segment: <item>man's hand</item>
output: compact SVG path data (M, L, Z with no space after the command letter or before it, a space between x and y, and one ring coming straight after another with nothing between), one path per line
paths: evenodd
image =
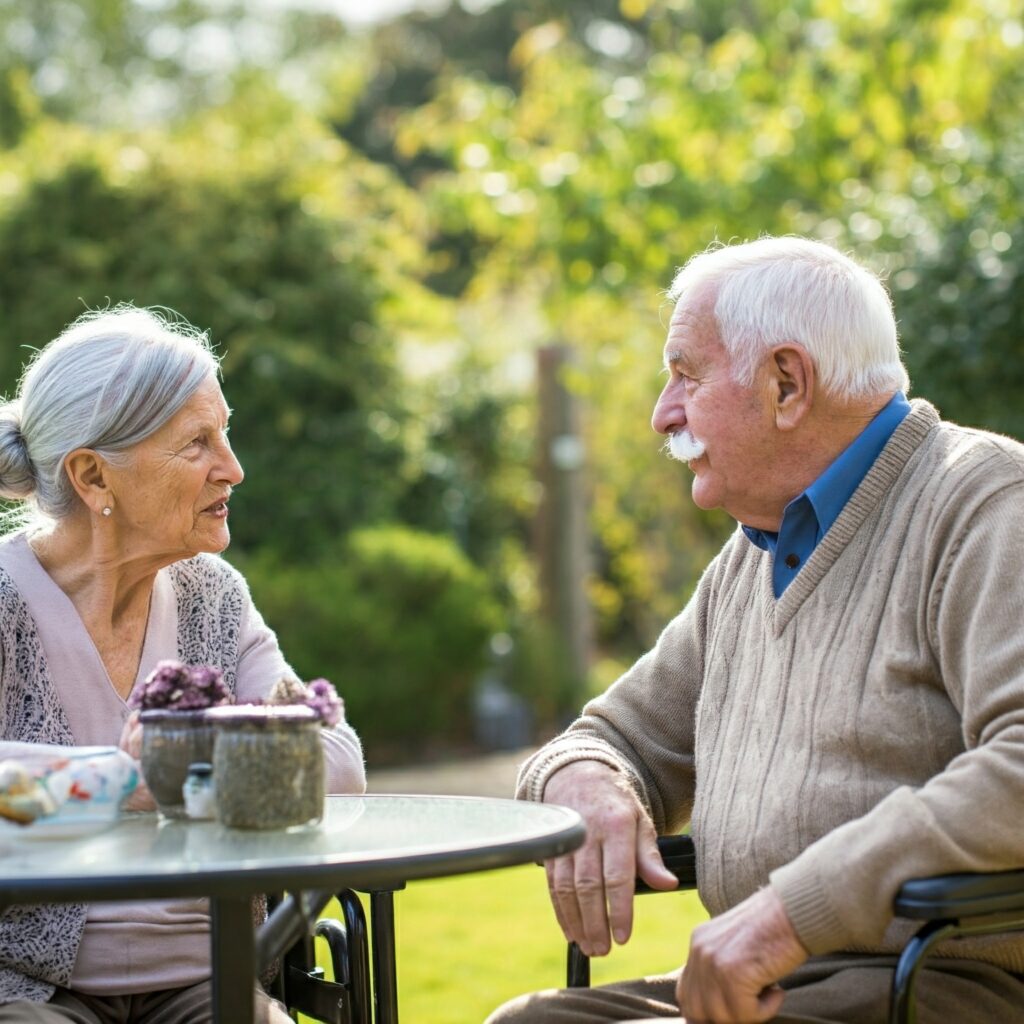
M543 801L571 807L583 817L587 832L586 841L574 853L546 862L547 879L555 914L567 940L577 942L583 952L590 956L606 955L611 949L610 930L619 945L630 937L635 879L638 873L653 889L670 890L678 885L677 879L665 868L658 851L654 827L641 803L616 771L597 761L580 761L558 770L546 784Z
M769 1020L777 1015L785 993L776 983L806 960L809 955L798 939L781 901L771 888L764 888L722 915L697 927L692 934L689 956L677 986L677 997L682 1015L689 1021L719 1024L752 1024Z

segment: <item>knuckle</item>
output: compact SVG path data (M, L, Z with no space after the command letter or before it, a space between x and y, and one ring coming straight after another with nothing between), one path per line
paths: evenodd
M604 889L604 885L603 881L600 877L588 874L578 876L575 880L575 891L584 896L591 896L603 893Z
M637 816L633 807L618 803L608 809L603 816L603 823L606 830L612 834L619 834L623 832L627 832L631 829L635 831L637 824Z
M575 894L576 888L571 878L566 878L562 879L556 879L549 884L549 889L553 896L560 900L570 898Z
M605 877L606 887L610 889L622 889L627 888L631 890L635 887L635 873L630 870L624 870L616 868L608 871Z

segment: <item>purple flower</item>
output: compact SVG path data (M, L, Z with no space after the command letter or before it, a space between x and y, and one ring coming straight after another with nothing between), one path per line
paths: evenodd
M142 685L131 694L128 701L130 708L139 709L198 710L230 702L232 698L224 682L220 670L210 666L189 667L177 661L163 661L158 663Z
M323 726L328 727L334 726L342 719L344 712L344 704L331 683L323 678L317 679L306 685L293 676L288 675L277 682L271 690L266 702L271 705L288 705L309 707L317 713Z
M312 681L308 685L303 703L318 713L324 726L334 726L340 721L343 713L343 704L332 684L325 679L321 678Z

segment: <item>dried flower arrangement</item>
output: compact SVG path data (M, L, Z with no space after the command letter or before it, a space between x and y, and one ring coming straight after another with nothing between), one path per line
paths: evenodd
M128 702L131 708L141 710L169 710L192 711L233 703L233 698L223 681L221 670L210 666L187 666L177 660L160 661L141 686L130 695ZM305 684L291 675L281 679L272 689L266 701L270 705L305 705L314 710L319 716L324 726L335 726L343 716L343 702L330 682L321 678Z
M305 705L316 711L324 727L332 727L341 720L344 710L343 702L330 682L322 678L315 679L308 684L304 684L294 677L283 677L272 689L266 703L273 705Z
M189 711L200 710L233 702L233 698L224 683L221 670L208 666L187 666L177 660L160 661L141 686L130 695L128 702L130 707L140 710L152 710L156 709Z

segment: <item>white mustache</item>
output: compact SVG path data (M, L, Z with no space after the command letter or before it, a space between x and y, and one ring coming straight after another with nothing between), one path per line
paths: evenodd
M687 463L703 456L706 450L705 442L699 441L687 428L675 432L670 435L665 444L665 449L671 458Z

